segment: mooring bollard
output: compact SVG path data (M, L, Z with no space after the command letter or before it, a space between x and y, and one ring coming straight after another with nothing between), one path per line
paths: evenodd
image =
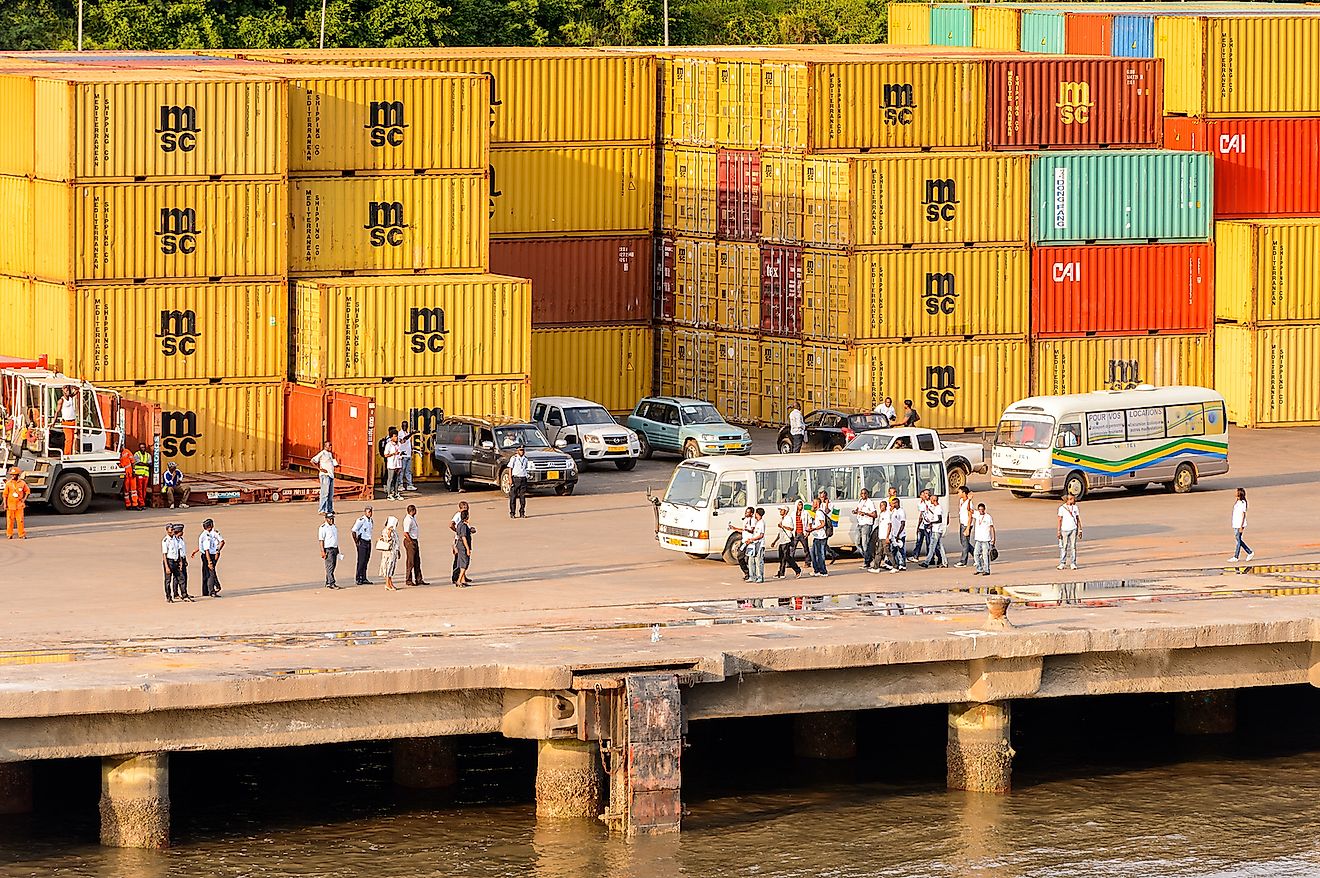
M985 629L1002 629L1014 627L1007 617L1007 613L1011 600L1003 595L990 595L986 601L988 614L985 625Z

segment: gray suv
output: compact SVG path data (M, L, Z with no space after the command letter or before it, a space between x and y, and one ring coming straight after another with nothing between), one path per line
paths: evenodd
M492 417L448 417L435 428L432 457L437 470L451 490L460 490L466 480L498 485L506 495L512 490L512 477L507 468L507 464L519 447L525 448L527 458L531 464L530 488L553 488L557 495L572 494L578 480L578 468L571 456L551 447L535 424L517 419Z

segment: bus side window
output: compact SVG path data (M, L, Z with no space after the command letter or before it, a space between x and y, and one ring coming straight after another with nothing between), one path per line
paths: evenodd
M1081 427L1080 423L1068 423L1060 425L1058 432L1057 447L1063 448L1076 447L1081 444Z
M1204 429L1205 434L1210 435L1223 434L1226 429L1226 418L1223 403L1207 403L1204 408L1205 412Z
M861 468L862 476L862 483L860 487L866 488L873 498L882 498L886 496L889 482L886 468L882 466L866 466Z
M813 494L825 489L828 498L832 501L849 498L857 496L854 483L855 467L849 466L842 467L820 468L812 471L814 489Z
M917 478L917 494L919 495L921 491L928 490L937 497L943 495L944 489L943 468L940 464L932 463L919 463L916 468Z
M782 470L776 471L760 472L756 474L757 496L757 503L761 505L774 504L786 501L791 503L800 498L805 499L802 486L806 470Z
M916 497L918 492L914 490L913 479L913 467L909 464L898 464L885 467L889 472L889 482L891 487L895 488L899 497Z
M744 509L747 505L747 481L741 478L729 479L720 483L717 499L717 509L731 508Z

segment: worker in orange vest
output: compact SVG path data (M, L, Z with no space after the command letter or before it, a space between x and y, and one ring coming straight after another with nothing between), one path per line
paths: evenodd
M119 462L124 474L123 488L125 508L131 509L136 507L138 498L137 485L133 470L134 466L134 454L125 446L121 451Z
M22 479L19 468L15 466L10 469L10 477L4 484L4 490L7 539L13 539L16 531L19 539L26 539L24 519L25 504L30 492L28 484Z

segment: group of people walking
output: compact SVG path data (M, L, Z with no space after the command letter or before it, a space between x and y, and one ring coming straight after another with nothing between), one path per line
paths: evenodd
M184 536L185 526L180 523L165 524L165 536L162 541L162 566L164 578L164 591L167 602L193 602L194 598L188 593L188 573L190 560L200 557L202 583L201 592L203 597L220 597L222 589L218 575L218 567L225 541L214 525L213 519L208 518L203 521L196 548L189 554Z
M375 528L374 508L368 504L352 527L351 534L356 554L355 585L373 585L368 578L368 568L373 550L379 555L378 573L388 591L398 591L399 561L403 561L403 586L425 586L430 584L423 577L420 541L421 533L416 505L408 504L402 522L395 516L388 516L378 535ZM451 583L460 587L472 584L467 575L472 553L472 543L475 527L471 525L469 503L461 500L449 526L453 536L453 565ZM325 588L339 589L336 579L336 568L341 552L339 535L334 513L323 513L324 520L318 530L318 540L325 569Z

